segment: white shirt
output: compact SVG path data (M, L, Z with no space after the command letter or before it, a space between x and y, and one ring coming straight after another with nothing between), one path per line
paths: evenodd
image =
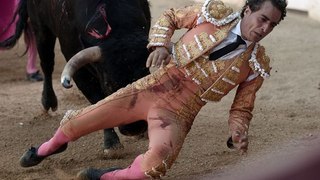
M241 31L240 26L241 20L240 20L235 27L232 28L228 35L219 45L214 48L212 52L214 52L220 49L233 42L236 42L237 36L237 35L241 36ZM231 52L225 55L220 58L222 60L224 60L232 58L240 54L246 50L247 48L252 42L244 40L246 44L242 44L237 48Z
M237 36L238 34L241 38L241 31L240 27L241 19L234 28L232 28L228 35L219 45L214 48L212 52L214 52L220 49L233 42L236 42ZM237 47L239 48L237 48L231 52L221 57L220 60L226 60L234 57L240 54L246 50L248 46L253 42L245 40L245 44L242 44ZM250 81L257 77L259 74L255 72L256 73L251 74L246 80L246 81Z

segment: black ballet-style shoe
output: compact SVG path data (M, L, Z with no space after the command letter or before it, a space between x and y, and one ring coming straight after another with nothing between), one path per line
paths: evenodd
M113 171L121 169L122 168L113 167L111 168L102 169L88 168L83 170L79 172L77 176L78 180L100 180L100 178L101 178L103 174Z
M37 155L37 152L39 147L32 147L24 153L22 157L20 159L20 165L23 167L31 167L37 165L41 162L47 157L51 155L60 153L66 150L68 145L67 143L66 143L61 146L61 147L51 154L45 156L41 156Z
M42 75L39 70L33 73L27 73L26 76L27 80L32 82L36 82L44 80L43 79Z

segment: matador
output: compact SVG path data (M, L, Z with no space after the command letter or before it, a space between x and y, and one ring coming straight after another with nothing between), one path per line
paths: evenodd
M231 108L228 122L230 135L230 145L245 153L248 146L248 131L257 92L263 83L264 79L270 76L269 58L265 52L265 48L257 43L271 32L276 25L286 16L286 0L247 0L241 12L236 12L219 0L208 0L201 4L196 4L182 8L171 8L162 15L152 28L148 48L152 51L147 61L147 67L161 66L149 75L121 89L95 104L79 110L70 110L66 112L57 131L51 139L37 147L33 147L25 152L20 161L21 166L26 167L37 165L48 156L62 152L66 149L68 143L97 130L114 127L135 122L144 118L148 124L148 130L149 146L146 152L136 157L132 164L126 168L113 168L99 169L89 168L82 171L78 174L79 178L86 179L160 179L174 163L183 145L185 139L198 113L207 102L218 102L233 89L237 88ZM176 43L171 43L171 38L175 30L184 28L189 29ZM234 48L217 57L217 52L225 51L224 48L238 40L241 42ZM73 74L65 70L61 78L63 82ZM77 64L69 61L64 70L71 69L72 64Z

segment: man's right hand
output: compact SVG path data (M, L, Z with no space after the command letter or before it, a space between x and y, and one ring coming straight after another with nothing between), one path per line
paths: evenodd
M163 65L167 65L169 62L171 57L169 52L166 47L156 47L154 51L150 54L147 60L146 65L147 68L158 68Z
M233 141L233 146L240 151L241 154L246 154L248 147L248 136L247 134L249 133L245 132L241 133L240 131L234 131L231 133L232 143Z

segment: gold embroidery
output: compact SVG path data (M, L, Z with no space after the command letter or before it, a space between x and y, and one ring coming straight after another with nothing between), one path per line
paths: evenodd
M262 77L266 76L263 74L267 73L267 75L270 75L270 69L271 71L270 64L269 66L270 61L269 57L265 54L265 48L262 46L258 45L256 55L255 61L250 61L249 59L249 66L254 72L259 73ZM259 67L260 68L256 68L256 67L254 67L258 65ZM255 64L256 62L257 64Z
M161 164L155 167L152 167L151 170L146 171L145 174L147 176L152 179L159 179L166 174L166 172L169 168L168 163L169 159L172 161L170 157L172 156L168 156L165 160L163 160Z
M193 10L195 13L199 13L200 12L200 8L196 8Z
M270 69L271 69L269 65L270 61L270 59L265 53L265 48L263 46L259 46L257 53L257 60L260 65L261 65L261 69L262 68L268 73L270 73Z
M227 6L221 1L211 1L208 6L208 11L211 16L216 19L222 19L224 18L233 12L232 8L231 8Z
M195 59L200 57L203 54L209 51L223 40L227 35L231 27L232 27L238 22L237 20L229 24L218 28L214 28L212 24L208 23L202 24L197 27L202 30L197 30L195 27L192 32L188 32L175 44L174 49L174 56L178 66L184 66L189 63ZM197 40L194 38L188 41L189 42L184 42L184 37L189 35L188 34L188 33L195 34L191 37L197 36ZM201 44L203 49L202 51L200 50L197 41L198 40L200 44ZM214 43L210 37L211 36L215 39ZM214 32L210 32L210 35L209 33L210 29L214 30ZM204 32L207 31L209 32Z
M170 24L168 20L165 18L163 17L158 20L158 24L161 26L168 27Z
M66 123L74 117L81 113L83 111L81 110L68 110L65 114L61 121L60 122L60 127L64 126Z
M138 80L134 83L132 85L135 89L140 90L146 89L147 88L156 83L161 76L166 73L165 69L167 68L161 68L163 69L159 69L153 73L145 77Z
M216 65L218 69L216 70L220 71L223 71L225 68L225 63L222 61L215 61L215 65Z
M185 16L185 14L184 13L180 13L178 12L176 16L179 18L184 18Z
M219 78L215 78L215 82L200 96L203 100L207 101L220 101L223 96L224 96L232 89L236 86L239 80L239 73L233 70L232 71L232 67L235 67L239 69L242 65L244 61L248 60L250 55L252 51L252 46L234 60L233 61L228 67L225 71L219 71L221 72ZM236 83L232 84L231 84L226 81L223 80L224 78L229 80ZM220 68L219 64L217 63L216 62L218 68ZM226 64L224 60L222 64ZM224 92L222 93L224 94L220 93L219 92ZM205 78L202 79L205 80Z

